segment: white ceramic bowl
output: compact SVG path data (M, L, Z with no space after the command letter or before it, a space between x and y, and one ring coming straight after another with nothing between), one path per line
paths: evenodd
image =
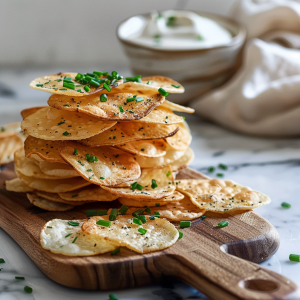
M184 104L194 98L202 95L206 92L224 83L233 73L240 61L239 57L240 51L245 41L246 35L246 31L243 26L228 18L214 14L202 12L195 12L200 15L212 19L228 30L232 36L232 41L224 46L193 50L167 50L140 45L123 37L127 21L134 17L130 17L119 24L117 28L117 36L120 41L129 60L131 70L134 74L143 76L160 75L169 77L179 82L185 87L186 91L184 94L173 94L168 96L168 99L178 103ZM150 19L150 14L141 15Z

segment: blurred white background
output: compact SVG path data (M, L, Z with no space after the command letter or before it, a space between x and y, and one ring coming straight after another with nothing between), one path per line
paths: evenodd
M19 0L1 0L0 19L0 67L61 67L75 65L79 67L115 65L122 66L127 65L126 58L116 37L116 27L123 20L130 16L155 10L174 9L179 9L183 8L200 11L214 12L223 15L227 14L234 0L153 0L149 1L143 0L112 0L108 1L94 0L81 1L75 0L54 0L50 1L30 0L23 1Z

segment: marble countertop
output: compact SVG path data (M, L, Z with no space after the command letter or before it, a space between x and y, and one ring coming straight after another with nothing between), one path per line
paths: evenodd
M265 139L240 135L223 129L196 116L188 115L187 119L192 131L193 141L191 146L195 153L195 159L191 167L207 175L209 166L217 167L220 162L229 166L227 171L217 170L224 173L224 179L230 179L269 195L272 200L270 205L254 210L274 225L278 231L281 239L281 244L276 254L261 265L291 279L300 286L300 263L289 262L289 254L300 254L300 186L299 182L300 174L300 139ZM0 264L0 300L30 299L43 300L58 299L108 299L108 295L113 292L122 300L128 299L137 300L208 299L191 287L179 281L173 280L167 280L163 284L128 290L98 292L70 289L57 284L46 277L16 243L0 228L0 258L5 258L5 264ZM19 111L24 108L36 105L45 105L50 94L29 90L28 84L31 79L51 72L51 70L32 70L25 72L18 70L0 70L0 125L9 122L20 120ZM33 294L27 294L22 290L25 285L33 287ZM289 209L283 209L280 204L285 201L293 206ZM14 276L25 276L25 281L15 281ZM18 75L14 81L14 86L10 85L11 79ZM214 177L216 172L208 175ZM3 87L6 91L3 95Z

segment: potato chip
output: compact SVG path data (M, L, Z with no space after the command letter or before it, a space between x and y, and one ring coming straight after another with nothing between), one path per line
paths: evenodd
M174 193L161 199L158 199L154 201L156 202L150 201L145 201L145 199L138 199L122 198L118 198L118 201L122 204L129 206L138 207L158 207L175 201L177 202L183 199L184 197L184 195L176 191Z
M34 177L39 179L43 179L54 180L61 179L61 176L56 176L45 174L42 172L39 166L39 162L34 160L30 158L25 158L23 147L15 152L15 169L16 169L23 174L30 177Z
M14 122L16 123L11 123L4 125L0 126L0 139L5 138L16 135L17 134L21 131L20 123L18 122Z
M89 91L84 90L84 86L77 81L75 81L75 77L78 73L67 73L69 72L61 73L48 75L41 77L37 78L31 82L29 86L33 89L39 90L50 93L54 94L58 94L70 96L82 96L92 94L100 91L104 89L102 85L96 87L92 85L88 85L89 87ZM76 84L74 85L74 89L69 89L71 88L64 87L64 77L71 77L72 81ZM114 83L107 85L112 89L123 83L123 78ZM100 78L104 78L102 75Z
M23 147L23 142L21 138L19 136L15 135L14 136L10 136L5 138L1 138L0 141L0 165L5 164L6 164L13 161L14 159L14 154L16 150Z
M192 220L200 217L205 213L205 209L201 208L200 208L192 203L190 199L186 196L183 200L167 203L169 204L161 206L160 207L156 207L152 209L150 214L154 214L155 212L159 213L161 218L166 218L170 220L175 221ZM136 207L130 207L130 208L127 212L127 214L131 214L141 208L138 206ZM146 208L146 206L143 207Z
M92 237L100 237L115 243L120 246L124 246L139 253L146 253L167 248L173 245L177 240L179 236L178 231L173 224L172 224L165 219L159 219L151 220L147 217L147 222L142 225L133 224L131 215L124 215L122 216L118 216L116 221L112 221L109 227L102 226L95 224L100 220L108 221L109 216L99 216L90 218L89 220L83 223L82 228L83 232ZM141 233L138 229L145 229L146 233Z
M105 132L104 132L93 137L78 141L84 145L93 146L99 146L112 145L110 146L118 145L138 140L148 140L165 138L174 135L178 130L179 128L176 124L167 126L159 124L147 124L139 122L120 122Z
M54 202L38 196L35 194L31 193L27 193L27 197L31 204L45 210L50 211L65 211L70 210L74 208L74 206L68 204L56 202Z
M43 108L44 108L48 106L41 106L39 107L33 107L25 109L21 111L21 115L23 119L27 118L28 116Z
M184 120L182 117L177 115L173 113L170 109L162 107L156 107L151 113L139 120L139 122L148 123L161 124L165 124L165 125L182 123Z
M28 116L28 117L24 119L21 125L22 128L25 133L40 139L49 140L78 140L98 134L108 129L117 123L113 121L105 121L83 114L58 110L51 107L45 107Z
M173 111L180 112L189 113L193 113L196 111L192 108L186 107L167 100L166 100L161 104L160 108L161 107L167 108Z
M66 192L75 190L88 185L90 184L89 182L80 177L77 177L69 179L48 180L46 179L39 179L32 177L27 176L23 174L16 169L16 173L19 178L26 184L32 188L37 190L44 191L52 193Z
M191 179L189 180L181 180L176 182L177 186L177 190L189 196L191 200L195 205L208 211L212 211L222 213L229 211L242 210L249 210L270 203L271 201L269 197L257 191L253 191L251 188L242 186L230 180L212 179L205 180L195 179Z
M148 77L142 78L141 82L136 82L128 81L112 90L111 93L125 92L129 92L142 94L144 93L146 94L150 92L154 93L158 93L157 92L159 88L163 88L165 90L170 93L182 93L184 92L184 88L177 82L167 77L161 76L150 76L152 77Z
M57 177L66 178L70 178L79 176L78 175L78 173L70 166L71 165L54 162L40 161L38 165L39 165L41 171L45 174Z
M194 153L192 149L190 148L188 148L184 153L183 157L182 155L178 160L173 161L170 165L172 169L173 172L175 172L188 167L189 164L193 161L194 157Z
M95 201L68 201L61 198L58 193L50 193L42 191L36 191L33 193L47 200L49 200L55 202L63 203L75 206L82 205L86 203L93 202Z
M189 146L190 145L192 140L192 136L189 130L185 125L184 123L180 123L182 124L178 124L179 128L179 130L176 134L171 137L166 138L165 141L175 150L181 151L185 151Z
M156 107L164 101L164 97L159 94L142 95L129 93L118 93L116 94L107 94L103 95L95 94L87 96L74 98L74 97L58 95L53 95L49 98L48 103L51 106L58 109L77 112L90 115L102 119L122 121L138 120L146 116Z
M105 238L84 234L81 228L83 221L81 220L67 220L53 219L45 224L42 229L40 236L40 241L43 248L57 254L60 254L70 256L89 256L94 255L101 254L115 250L118 246L117 244L104 239ZM71 222L80 224L77 226L73 226L68 223Z
M59 195L62 199L75 202L76 201L92 201L90 200L97 201L111 201L115 200L119 197L115 195L114 195L103 189L99 186L95 185L89 185L91 186L84 187L80 189L69 192L59 193Z
M60 155L70 164L71 164L78 173L84 178L92 183L103 186L110 186L119 184L128 181L138 179L141 172L138 164L132 155L121 150L110 147L87 147L75 142L65 142L59 150Z
M161 139L157 139L153 140L145 140L128 142L128 143L120 145L116 145L115 147L123 150L132 154L134 154L147 157L157 157L164 156L166 153L166 143Z
M34 136L28 136L25 141L24 146L25 152L25 156L28 158L33 158L37 159L36 155L37 156L38 156L43 160L50 162L55 162L67 164L66 163L59 155L58 149L63 142L61 141L53 141L45 140L33 137Z
M185 151L177 151L173 149L169 146L167 144L166 153L164 156L158 157L146 157L138 155L135 155L135 158L138 163L141 167L142 168L152 168L166 166L170 165L174 162L179 159L184 155Z
M146 199L144 200L160 199L165 197L174 193L175 189L174 179L170 167L166 166L167 167L148 169L142 169L141 176L137 179L137 183L135 183L129 187L102 187L111 193L122 197L136 199Z
M34 190L27 185L21 180L18 178L13 178L15 179L7 180L6 179L5 184L6 190L16 192L31 192Z

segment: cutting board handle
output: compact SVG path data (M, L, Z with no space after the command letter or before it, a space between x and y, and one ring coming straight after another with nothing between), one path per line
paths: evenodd
M155 267L164 275L178 278L192 286L213 300L252 299L262 300L295 299L300 299L300 293L295 283L283 276L253 263L226 253L220 249L216 256L215 248L204 254L199 249L199 245L197 245L198 250L188 249L185 253L175 254L167 253L163 256L158 256L155 260Z

